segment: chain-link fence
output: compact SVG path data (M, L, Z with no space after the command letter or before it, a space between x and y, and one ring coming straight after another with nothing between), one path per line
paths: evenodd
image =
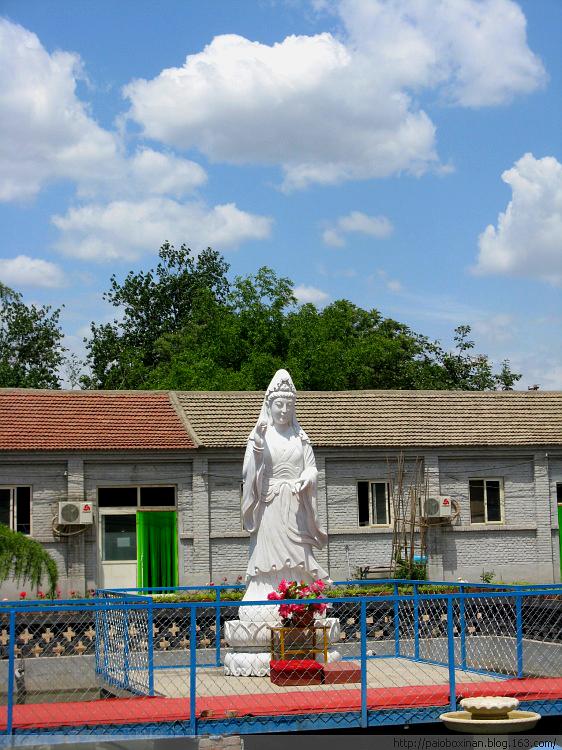
M271 602L249 603L232 600L234 588L209 587L178 590L175 596L155 596L158 592L99 592L95 599L79 601L2 603L0 607L0 725L6 733L136 734L213 734L340 728L435 721L444 710L455 709L461 697L490 694L511 695L543 714L562 714L562 586L496 588L462 583L441 593L437 585L424 583L386 582L360 596L334 596L340 591L353 594L353 584L333 588L324 602L328 610L309 623L282 622Z

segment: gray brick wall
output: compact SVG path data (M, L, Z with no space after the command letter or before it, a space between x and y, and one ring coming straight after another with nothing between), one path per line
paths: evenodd
M239 461L209 461L210 511L210 533L215 534L226 534L230 532L242 532L241 503L242 456Z
M216 451L210 459L203 452L180 459L138 458L125 453L97 457L76 455L43 457L21 455L0 459L0 485L32 485L32 534L49 548L59 564L62 591L92 587L97 583L98 549L97 524L72 542L53 537L52 524L60 499L95 499L98 484L174 484L178 486L180 584L205 583L246 574L248 538L242 530L240 512L240 483L243 452L226 451L223 459ZM433 450L424 456L434 492L450 495L461 504L461 524L452 529L443 526L432 541L432 571L435 578L478 580L483 570L493 570L500 580L552 581L560 578L556 499L556 482L562 482L562 456L541 452L516 454L489 450L485 458L472 451L447 455ZM357 480L388 480L387 460L379 451L350 451L350 458L315 449L319 472L318 503L320 517L326 524L330 536L328 549L318 554L320 563L328 566L333 579L348 578L345 546L349 547L351 574L358 565L384 566L390 563L392 530L357 527ZM476 528L469 522L468 479L475 477L501 478L504 484L504 525ZM3 596L16 590L12 583L2 587Z
M234 583L239 575L245 576L248 562L248 549L249 537L241 537L239 538L211 539L211 572L210 579L216 584L220 584L226 576L228 583Z

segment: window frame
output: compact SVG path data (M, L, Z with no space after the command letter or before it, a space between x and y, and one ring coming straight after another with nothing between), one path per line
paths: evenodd
M505 525L505 505L504 501L505 495L505 488L504 477L490 476L484 477L471 477L468 481L468 503L469 509L470 525L477 526L496 526ZM482 481L484 484L484 521L472 521L472 515L470 485L474 481ZM488 521L488 514L487 486L487 482L499 482L499 498L500 520L496 520Z
M358 479L356 482L356 497L357 519L357 526L360 528L379 528L390 529L393 524L393 514L392 505L390 501L390 484L388 480L374 479ZM388 521L387 523L374 523L373 485L380 484L385 485L386 502ZM368 483L369 513L369 524L360 524L359 509L359 483Z
M17 532L17 490L20 488L24 488L29 489L29 516L30 520L29 525L29 533L23 532L19 532L29 537L33 537L33 515L32 511L33 493L33 485L29 484L0 484L0 490L10 490L9 526L10 530Z
M131 512L135 512L141 509L144 511L158 510L178 510L178 488L177 484L166 483L162 484L145 483L139 484L122 484L106 483L96 485L96 502L98 510L105 514L108 510L117 509L123 509L128 508ZM99 489L129 489L131 488L136 489L137 501L136 505L122 505L124 506L112 505L100 506L99 499ZM174 505L152 506L141 505L140 500L141 496L140 492L142 488L148 488L173 488L174 492Z

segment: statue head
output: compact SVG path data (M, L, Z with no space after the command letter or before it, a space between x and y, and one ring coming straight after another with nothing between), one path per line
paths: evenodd
M293 423L296 398L296 390L289 373L285 370L279 370L275 375L267 389L265 398L269 424L274 424L280 427L285 427Z
M276 372L267 389L264 398L259 418L256 427L261 423L265 423L282 427L292 426L297 434L302 432L295 415L296 389L289 373L286 370L282 369Z

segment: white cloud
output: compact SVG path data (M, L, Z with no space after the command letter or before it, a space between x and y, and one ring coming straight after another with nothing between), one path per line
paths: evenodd
M382 0L340 0L339 12L351 38L364 55L376 62L383 74L392 76L396 85L418 90L424 87L436 88L455 105L475 107L503 104L517 94L531 92L544 83L546 76L541 61L527 46L525 15L514 0Z
M19 255L9 259L0 259L0 280L9 286L20 287L36 287L55 288L63 286L65 282L65 277L62 269L52 262L37 258L32 258L26 255Z
M329 298L329 294L313 286L299 285L294 288L294 294L298 301L303 304L307 303L320 304L326 302Z
M387 289L395 293L399 293L399 292L403 291L403 287L402 283L398 280L394 279L389 279L386 283Z
M182 203L168 198L155 197L137 201L114 201L108 204L91 204L69 210L66 215L53 217L53 222L62 234L57 246L62 253L86 260L107 261L122 259L134 259L146 252L154 252L166 239L178 245L185 242L196 251L210 245L222 250L234 247L245 241L268 238L271 231L272 219L240 210L235 204L218 205L210 208L201 203L193 202Z
M179 198L193 192L207 181L207 175L204 169L198 164L170 153L164 153L146 147L138 149L131 157L120 156L116 157L111 171L91 178L79 184L78 194L85 199L100 196L107 198L136 199L156 195L163 195Z
M303 188L312 183L335 184L347 180L383 177L403 172L419 175L431 167L438 169L434 124L413 99L427 89L462 107L503 104L517 93L532 91L545 80L543 66L526 44L524 14L512 0L343 0L338 4L342 29L338 38L329 33L306 36L290 36L271 46L233 34L218 36L199 53L187 56L184 66L165 69L152 80L135 79L123 91L130 104L129 117L139 123L149 137L180 148L196 147L212 160L243 164L279 164L284 171L284 189Z
M472 331L477 339L486 343L498 344L507 342L513 340L517 327L517 323L512 315L507 313L481 313L475 312L476 316L473 321L472 326Z
M393 232L393 225L387 217L381 216L370 216L358 211L352 211L348 215L338 218L334 225L324 230L322 237L325 244L336 247L343 247L346 243L345 235L349 233L357 233L362 234L380 239L387 237Z
M512 189L512 198L504 212L499 214L496 228L490 224L479 237L479 252L478 261L474 271L481 274L504 274L536 278L556 284L562 284L562 165L553 157L536 158L530 152L518 160L513 167L502 174L502 178Z
M131 102L130 117L141 123L147 136L181 148L197 147L212 160L236 163L282 164L285 174L284 186L288 189L304 187L311 183L333 184L348 179L382 177L402 171L421 173L436 159L434 151L434 127L425 113L412 109L407 95L388 86L385 81L374 81L369 67L362 71L357 65L350 50L328 33L312 36L292 36L273 46L257 43L235 35L218 36L199 54L188 56L184 67L163 70L153 81L137 80L125 87L125 95Z
M117 135L101 128L91 117L86 105L76 97L76 83L83 75L79 55L58 51L49 55L35 34L4 19L0 19L0 157L0 202L31 198L49 181L69 179L75 182L81 196L103 195L108 198L155 195L180 197L202 185L206 179L206 173L200 165L181 157L143 147L128 159Z
M32 198L46 181L67 178L74 180L91 179L112 171L112 164L117 155L117 145L113 136L101 128L89 115L85 106L75 95L76 83L81 74L81 64L78 55L57 51L50 55L43 47L35 34L4 19L0 19L0 138L0 201Z

